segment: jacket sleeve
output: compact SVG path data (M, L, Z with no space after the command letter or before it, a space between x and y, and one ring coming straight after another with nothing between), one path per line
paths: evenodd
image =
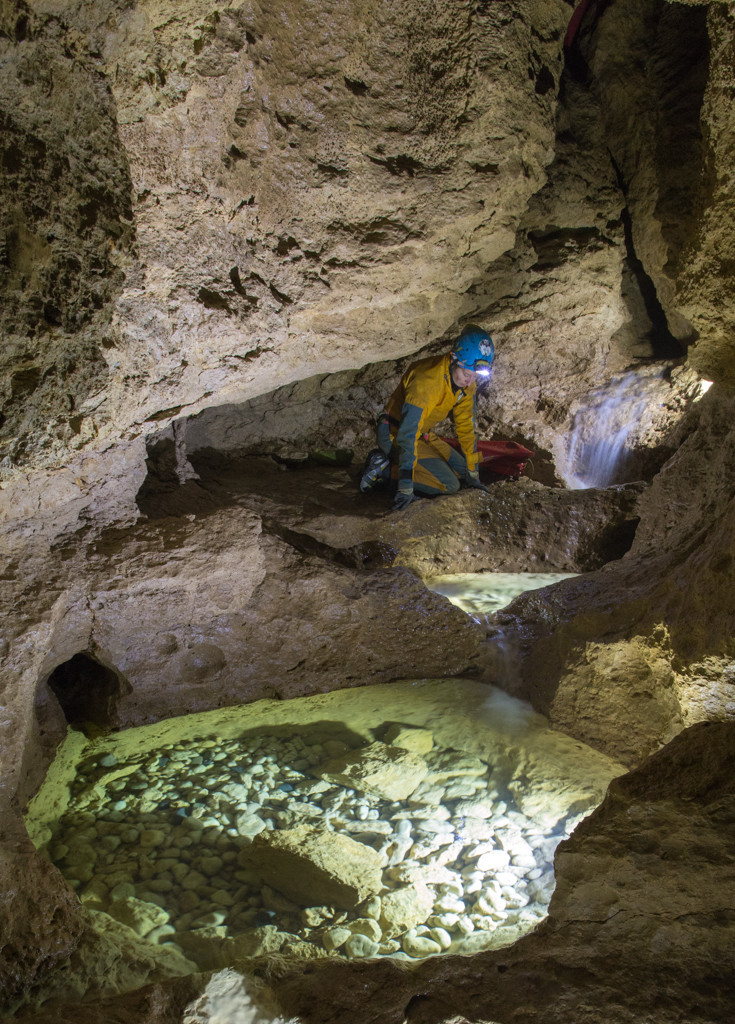
M398 453L399 480L413 479L413 474L417 456L417 446L420 430L423 408L411 403L408 392L401 411L401 419L395 439L395 443Z
M454 406L453 415L457 436L463 450L469 470L473 472L477 471L479 463L479 457L477 451L476 413L475 404L475 389L474 387Z

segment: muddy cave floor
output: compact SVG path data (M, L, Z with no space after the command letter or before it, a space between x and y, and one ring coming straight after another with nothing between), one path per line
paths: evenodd
M391 490L382 486L364 494L359 491L362 461L346 466L329 466L310 459L296 463L265 456L231 456L206 448L189 458L196 475L181 485L173 472L152 464L136 499L142 514L150 519L203 517L224 509L245 508L262 518L265 532L272 532L304 554L328 558L351 568L368 569L401 564L424 576L449 572L518 571L586 572L621 557L631 546L637 524L635 505L644 484L636 483L603 490L570 490L547 486L526 475L517 480L500 476L490 483L487 496L468 488L448 497L418 498L402 513L392 514Z
M735 880L730 856L735 816L730 766L735 756L735 729L726 723L704 723L688 729L634 771L614 782L601 807L557 850L557 886L546 922L509 948L463 957L443 957L410 969L389 962L300 964L269 960L241 965L244 972L274 990L281 1013L309 1024L344 1021L425 1024L452 1021L624 1022L725 1021L731 1019L735 996L731 969L734 938L722 897ZM170 476L152 472L137 497L144 519L130 531L145 534L146 522L168 520L165 548L182 542L181 527L239 509L260 518L262 529L310 559L324 560L365 577L385 566L403 565L419 575L482 570L587 572L623 555L634 538L641 485L577 493L545 487L528 479L496 483L488 496L466 491L447 499L415 502L404 514L391 515L389 495L358 493L359 467L284 466L266 457L226 458L204 451L190 460L199 477L181 485ZM128 994L32 1014L42 1024L113 1019L121 1021L178 1021L206 982L201 976L162 981ZM100 554L113 554L120 536L113 531L101 542Z

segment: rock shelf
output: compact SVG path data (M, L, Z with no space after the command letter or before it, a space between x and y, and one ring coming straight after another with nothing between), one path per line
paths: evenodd
M522 812L519 785L535 778L528 755L518 758L518 736L562 744L568 739L547 729L527 707L503 695L481 749L482 728L470 721L470 704L493 689L464 681L422 682L375 688L368 702L365 690L303 699L319 719L286 728L276 723L246 727L247 708L226 710L241 715L240 735L186 737L155 746L128 743L128 749L90 743L81 753L63 814L41 828L48 853L88 909L120 921L143 939L179 952L203 970L271 952L302 957L390 957L415 960L447 952L470 953L510 943L543 919L554 887L553 858L556 846L594 805L593 786L583 806L574 787L558 802L546 801L544 823ZM358 728L324 711L351 698L369 709ZM596 771L609 778L615 767L590 750L586 752ZM443 703L446 717L456 719L444 738L438 718ZM399 799L394 798L403 767L411 778ZM396 717L413 706L414 721L396 726ZM454 744L463 728L469 740L464 750ZM186 717L214 723L216 712Z

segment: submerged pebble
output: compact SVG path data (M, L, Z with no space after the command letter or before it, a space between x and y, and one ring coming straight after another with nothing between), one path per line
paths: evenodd
M169 936L197 934L197 941L240 935L266 935L275 950L284 942L306 941L333 955L360 958L386 956L419 959L451 950L465 952L505 944L504 928L532 927L544 916L554 883L549 860L564 831L550 838L515 808L501 772L475 757L435 745L424 754L430 772L406 801L387 800L375 793L363 793L318 777L321 764L350 750L344 740L325 738L317 744L265 734L250 739L173 744L151 755L136 755L120 763L112 753L87 766L76 778L68 811L59 822L48 852L83 900L127 922L152 942L168 941ZM252 868L247 850L260 834L272 829L294 828L306 823L332 830L368 847L382 860L384 888L350 912L328 905L303 908L264 883ZM106 788L100 784L100 769L118 768Z

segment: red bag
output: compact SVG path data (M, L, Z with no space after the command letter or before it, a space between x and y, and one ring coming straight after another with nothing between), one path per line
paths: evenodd
M534 453L517 442L509 441L488 441L480 440L477 445L480 461L479 471L481 480L488 476L491 480L493 475L506 476L517 480L523 472L528 459L533 457ZM461 450L459 442L456 438L442 437L443 440L457 450Z

